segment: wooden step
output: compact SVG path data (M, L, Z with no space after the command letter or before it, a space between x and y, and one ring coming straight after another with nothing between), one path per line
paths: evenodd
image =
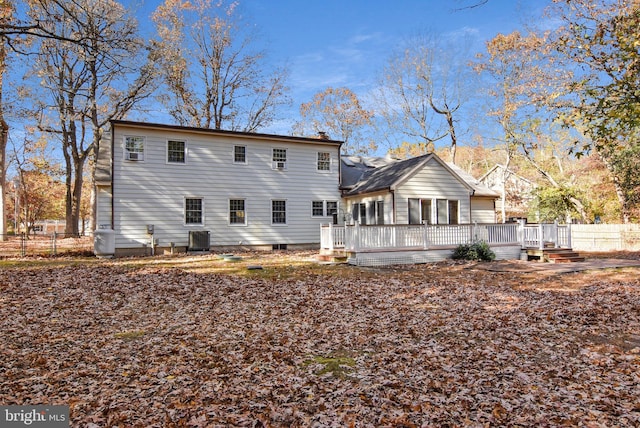
M549 253L547 254L548 258L553 259L561 258L565 258L580 257L579 253L571 251L567 251L565 252L557 252Z
M568 257L550 258L549 261L551 263L565 263L580 262L585 261L585 258L580 256L577 256L573 257Z
M585 261L585 258L581 256L578 252L576 252L571 249L554 249L545 251L545 255L548 262L553 263L565 263L580 262Z
M316 258L319 262L330 263L346 263L348 259L348 255L345 253L340 251L328 254L319 254Z

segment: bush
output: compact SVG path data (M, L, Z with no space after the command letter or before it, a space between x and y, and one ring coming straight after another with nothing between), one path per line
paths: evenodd
M461 244L453 252L452 258L456 260L491 261L495 259L495 254L487 243L483 241L476 241L471 244Z

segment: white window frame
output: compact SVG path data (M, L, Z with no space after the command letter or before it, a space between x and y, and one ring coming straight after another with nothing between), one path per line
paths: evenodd
M287 205L287 200L285 199L272 199L270 202L271 224L271 225L276 226L285 226L288 224ZM284 202L284 222L274 222L274 202Z
M183 221L185 226L203 226L205 223L205 201L204 197L198 196L185 196L183 204ZM187 204L189 200L200 200L201 205L200 210L200 217L201 222L199 223L192 222L188 222L187 213L187 208L188 210Z
M323 173L327 173L331 172L332 159L331 152L317 152L316 165L316 170L319 172ZM327 159L321 159L321 155L325 155L329 158ZM321 165L326 165L326 169L322 168L321 169Z
M272 169L277 170L287 170L288 159L288 149L279 147L273 147L272 150ZM276 156L276 152L277 150L280 156ZM284 152L284 157L281 156L282 152Z
M233 163L236 164L241 165L245 165L248 163L247 154L247 146L245 145L234 145L232 154L233 158ZM240 147L244 148L244 161L237 161L236 158L236 147Z
M183 165L187 164L187 143L185 140L173 139L168 139L166 143L166 163L169 164L174 164ZM183 151L184 160L181 162L169 159L169 144L173 142L180 143L184 143L184 153Z
M311 201L311 213L312 217L324 217L325 215L325 201L321 200L315 200ZM320 208L321 212L320 214L316 214L315 215L314 210L319 209L313 205L317 203L321 204Z
M229 198L228 205L228 222L230 226L245 226L248 224L247 221L247 203L245 198ZM243 221L242 223L232 222L231 219L231 215L232 211L231 202L233 201L242 201L243 203ZM238 210L232 210L235 211L240 211Z
M123 141L123 156L124 160L132 162L144 162L145 160L146 139L144 136L130 135L125 135ZM130 140L138 140L133 143L141 143L141 150L130 150L129 145Z

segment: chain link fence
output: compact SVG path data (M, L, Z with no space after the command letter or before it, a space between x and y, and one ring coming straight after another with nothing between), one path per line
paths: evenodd
M25 233L16 235L1 235L3 239L0 242L0 258L33 257L78 256L89 256L93 255L93 239L91 236L75 235L66 235L61 233L26 235Z

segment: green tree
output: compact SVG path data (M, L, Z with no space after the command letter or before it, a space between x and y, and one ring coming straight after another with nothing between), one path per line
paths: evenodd
M497 101L490 112L500 125L504 134L503 148L505 153L503 183L502 189L506 189L507 175L515 158L520 157L526 160L529 164L544 181L542 188L553 187L557 193L571 187L569 181L571 176L565 174L563 164L568 150L562 145L570 138L555 119L555 110L558 106L559 88L563 88L570 76L562 68L553 51L552 36L549 32L540 34L531 32L524 35L517 31L506 35L500 34L487 43L487 54L479 56L479 60L475 65L476 70L489 76L493 82L489 94ZM581 198L573 193L567 195L573 207L570 212L577 213L584 222L588 216ZM507 195L503 190L503 220L506 215L504 208Z
M566 66L577 71L565 92L566 108L560 111L560 115L568 126L576 126L590 138L585 143L575 146L574 151L580 155L592 150L598 152L607 166L613 180L621 207L622 219L626 223L634 219L640 219L637 215L639 201L637 197L638 181L635 177L640 167L640 159L637 155L640 142L640 24L640 5L637 0L621 0L614 2L606 0L558 0L552 13L563 21L555 46L566 61Z

